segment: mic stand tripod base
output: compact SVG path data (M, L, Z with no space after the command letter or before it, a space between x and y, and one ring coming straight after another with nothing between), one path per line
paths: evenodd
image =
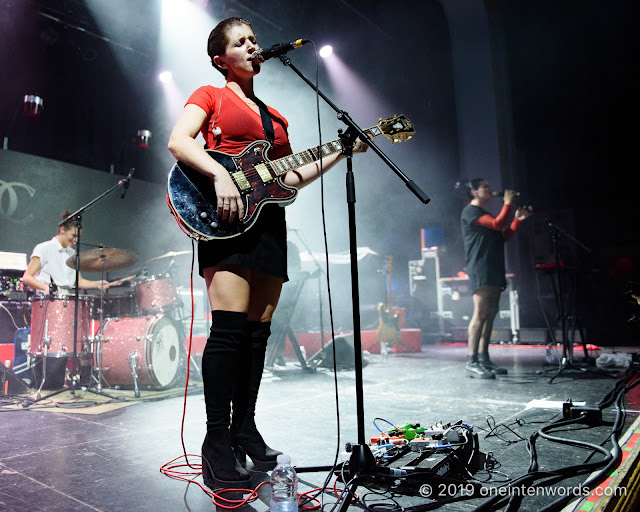
M349 459L349 483L345 482L346 486L346 495L340 507L340 512L346 511L351 503L352 497L356 497L355 493L360 481L369 479L375 476L377 468L375 459L368 445L364 444L359 444L351 445L349 442L346 447L347 451L352 453Z
M556 373L548 380L549 385L559 376L566 370L572 370L579 371L583 373L586 373L590 371L589 368L584 367L574 363L573 361L563 357L560 367ZM586 362L587 366L591 366L595 363ZM591 358L584 358L592 361L594 360Z

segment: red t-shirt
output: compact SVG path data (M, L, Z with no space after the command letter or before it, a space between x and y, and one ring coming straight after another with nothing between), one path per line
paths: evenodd
M207 144L207 148L233 155L238 154L254 141L266 139L264 133L261 116L248 105L229 87L217 88L208 85L198 88L188 99L187 104L195 104L201 108L207 113L207 117L200 130ZM268 153L269 159L276 159L292 153L287 133L281 124L274 119L273 124L275 136L273 146ZM288 121L273 108L268 106L270 114L282 120L288 128ZM213 124L221 129L221 135L213 136Z

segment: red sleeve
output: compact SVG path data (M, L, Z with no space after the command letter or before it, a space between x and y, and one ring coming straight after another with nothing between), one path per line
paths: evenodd
M502 231L506 227L508 219L511 213L512 209L511 205L507 204L504 204L498 216L494 218L493 216L487 213L475 220L475 223L484 227L494 230L498 231Z
M211 86L203 86L199 88L190 96L185 105L190 104L195 104L209 114L214 111L217 103L217 91Z
M511 223L511 224L507 229L503 231L503 236L505 241L509 240L514 234L518 228L521 223L518 219L514 217L514 218Z

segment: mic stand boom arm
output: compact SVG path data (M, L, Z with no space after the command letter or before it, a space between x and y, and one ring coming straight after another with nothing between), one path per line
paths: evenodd
M364 132L351 118L348 113L340 109L332 102L310 81L294 66L285 54L278 57L286 67L287 65L328 104L337 114L338 119L347 125L348 129L344 133L339 130L343 151L347 158L346 192L348 205L351 275L355 371L358 444L351 447L350 468L355 469L355 475L347 487L347 494L340 508L340 512L346 511L357 488L359 482L375 475L377 471L375 460L365 440L363 393L362 362L362 347L360 325L360 312L358 278L357 247L355 212L355 181L352 169L352 148L357 137L369 145L372 149L396 174L422 203L426 204L430 202L430 198L393 163L367 136ZM318 471L314 468L296 468L297 471Z
M337 118L346 124L348 128L347 133L354 134L352 144L359 135L361 140L369 145L372 149L391 169L397 175L422 203L427 204L430 202L429 196L425 193L411 180L384 154L355 122L351 118L347 112L340 109L323 93L294 66L288 56L280 54L279 58L285 65L289 67L327 103L337 114Z

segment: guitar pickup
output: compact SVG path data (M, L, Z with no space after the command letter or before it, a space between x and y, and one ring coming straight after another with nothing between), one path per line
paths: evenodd
M231 175L235 181L240 191L243 192L251 189L251 186L249 182L242 171L238 171L231 173Z
M261 163L257 165L256 164L255 169L263 182L264 183L266 183L272 181L273 179L268 169L264 163Z

